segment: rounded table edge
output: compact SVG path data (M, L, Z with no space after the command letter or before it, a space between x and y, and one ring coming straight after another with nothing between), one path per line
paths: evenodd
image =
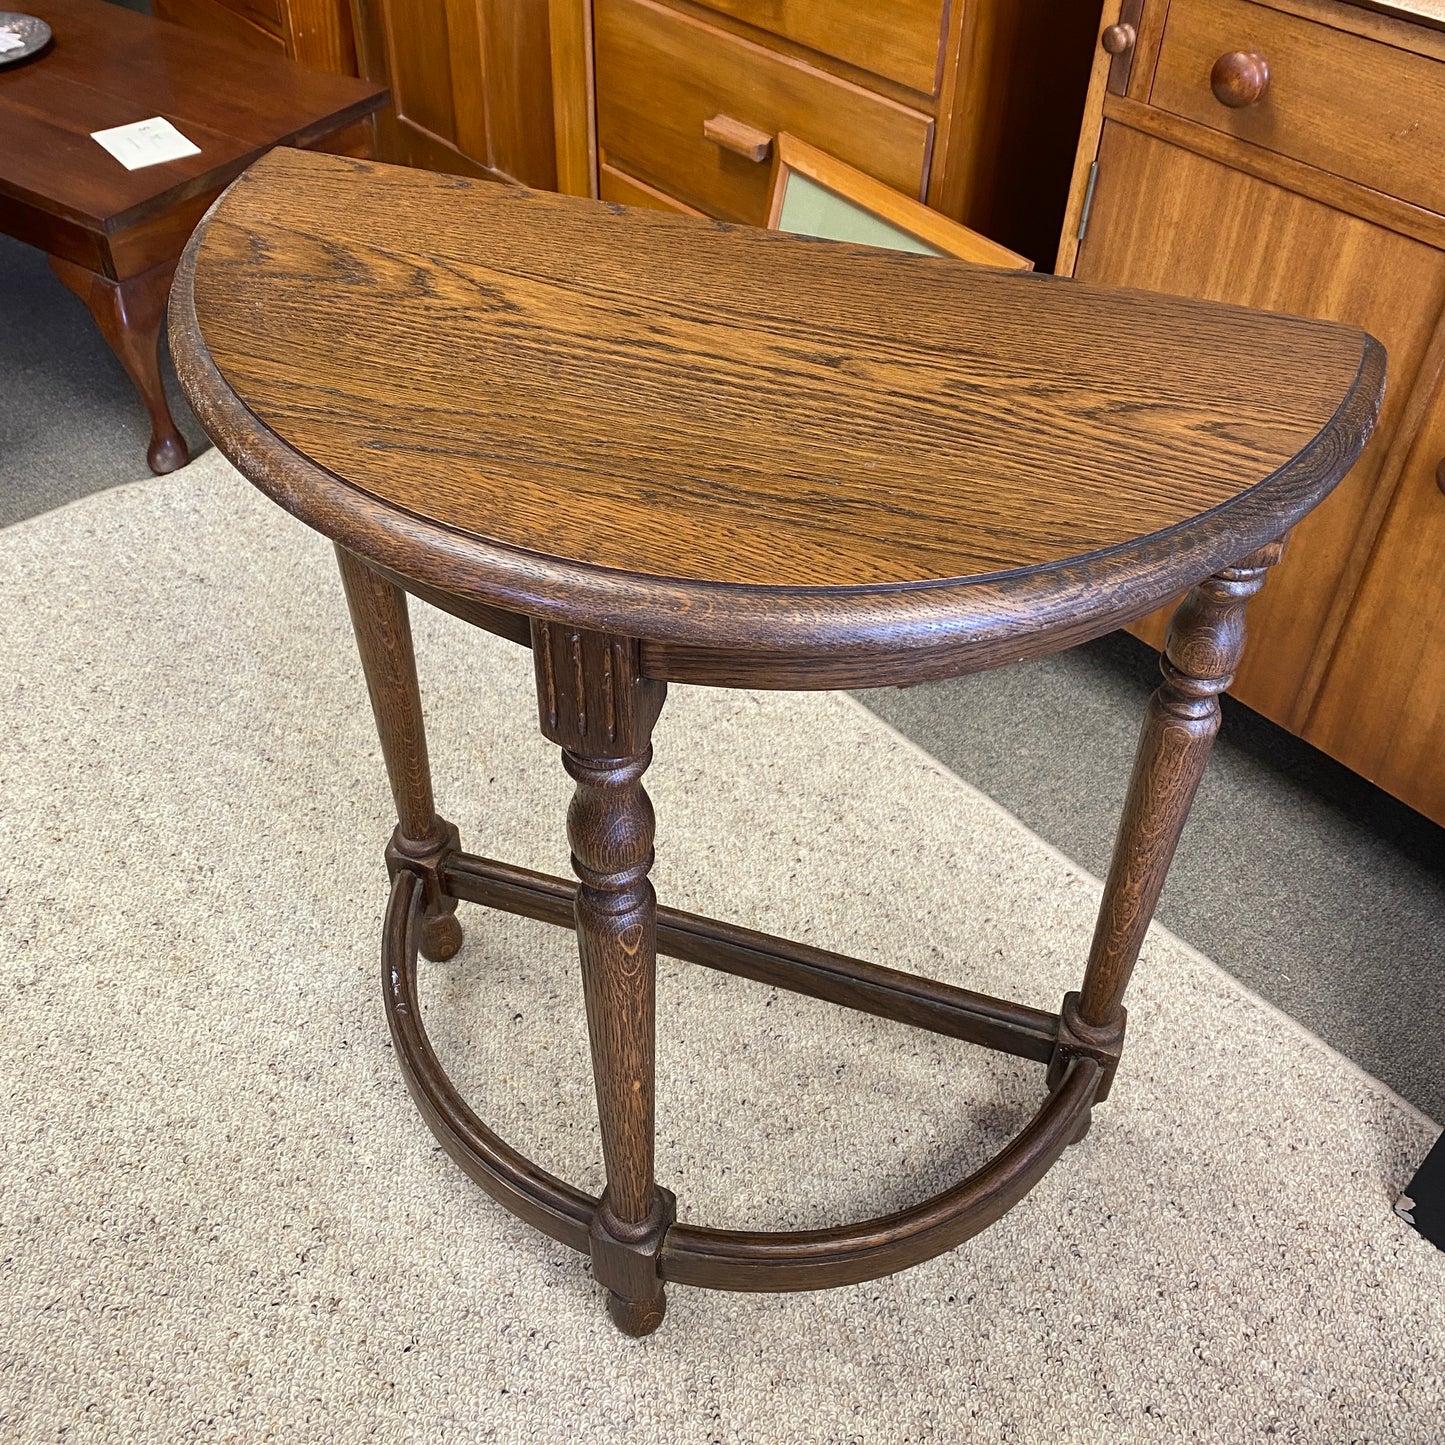
M438 592L524 616L641 639L656 676L761 686L867 686L951 675L1058 650L1122 626L1287 532L1345 477L1374 429L1385 381L1385 349L1365 332L1358 372L1333 416L1294 458L1228 502L1159 533L1061 563L966 579L838 589L768 588L659 578L562 560L482 541L378 500L296 451L254 414L221 373L206 345L195 309L194 273L209 221L227 197L223 191L195 229L177 268L169 305L170 343L181 387L208 435L240 473L294 516L364 559Z

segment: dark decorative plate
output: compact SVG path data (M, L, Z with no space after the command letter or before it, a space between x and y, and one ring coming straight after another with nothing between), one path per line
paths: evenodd
M52 32L47 23L37 17L15 12L0 12L0 67L28 58L43 49L51 40ZM18 46L11 43L13 38L21 42Z

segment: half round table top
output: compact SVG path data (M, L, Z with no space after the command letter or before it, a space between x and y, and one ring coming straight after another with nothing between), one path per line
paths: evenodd
M1384 383L1384 351L1358 328L795 237L318 154L278 149L256 164L222 197L194 236L173 291L171 337L185 389L210 434L244 473L303 520L400 576L478 603L693 649L747 649L820 657L1001 646L1023 656L1025 637L1079 640L1125 621L1285 532L1344 476L1369 435Z

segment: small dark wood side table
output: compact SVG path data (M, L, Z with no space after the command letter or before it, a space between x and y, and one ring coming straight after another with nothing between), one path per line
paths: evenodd
M1353 328L795 238L298 152L275 152L239 180L191 240L171 300L173 346L185 390L215 442L257 486L335 542L400 820L386 854L393 883L382 943L386 1007L399 1059L422 1115L461 1167L508 1209L591 1258L621 1328L646 1334L662 1320L665 1281L728 1289L804 1290L877 1278L948 1249L1005 1213L1082 1133L1111 1086L1124 1038L1124 992L1220 718L1218 700L1242 652L1245 610L1290 530L1347 472L1371 431L1385 380L1382 348ZM649 879L655 820L642 780L668 683L781 688L851 688L945 677L1055 651L1117 627L1186 588L1143 735L1083 985L1051 1013L656 905ZM717 1230L682 1221L653 1171L654 958L659 951L1038 1061L1048 1097L1005 1151L947 1192L896 1214L825 1229L778 1233ZM546 1173L495 1135L455 1092L427 1041L416 997L416 955L445 959L460 946L459 899L576 928L608 1183L599 1200ZM541 727L577 785L566 823L578 883L467 854L434 806L407 611L408 592L533 650Z
M315 145L357 124L386 101L387 91L369 82L313 71L289 61L202 35L101 0L26 0L22 8L49 23L55 39L47 50L0 73L0 230L47 252L57 277L83 300L149 409L153 429L147 458L154 473L170 472L190 460L170 413L159 374L157 340L175 265L194 225L219 192L250 163L274 145ZM162 115L201 149L199 154L129 172L91 137L92 132Z

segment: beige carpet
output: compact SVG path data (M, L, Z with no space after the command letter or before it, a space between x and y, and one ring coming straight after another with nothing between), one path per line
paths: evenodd
M642 1342L615 1333L583 1260L530 1232L483 1197L437 1149L408 1100L387 1045L376 959L389 800L328 547L241 482L212 454L176 476L100 495L0 533L0 858L4 976L0 1439L28 1441L517 1441L738 1442L1440 1440L1445 1409L1445 1259L1391 1214L1391 1202L1435 1134L1429 1123L1164 932L1151 934L1135 991L1126 1066L1093 1131L1004 1222L954 1253L887 1281L822 1294L769 1297L674 1289L663 1331ZM1098 884L844 698L675 690L657 735L658 889L665 899L1050 1006L1077 980ZM659 1171L687 1218L720 1225L818 1222L877 1211L950 1181L1019 1124L1039 1097L1039 1069L700 970L667 963L661 981ZM491 1123L543 1162L588 1188L600 1183L578 984L566 934L464 907L468 946L424 977L437 1046ZM418 607L417 630L440 798L471 848L562 872L566 778L534 727L527 654Z

